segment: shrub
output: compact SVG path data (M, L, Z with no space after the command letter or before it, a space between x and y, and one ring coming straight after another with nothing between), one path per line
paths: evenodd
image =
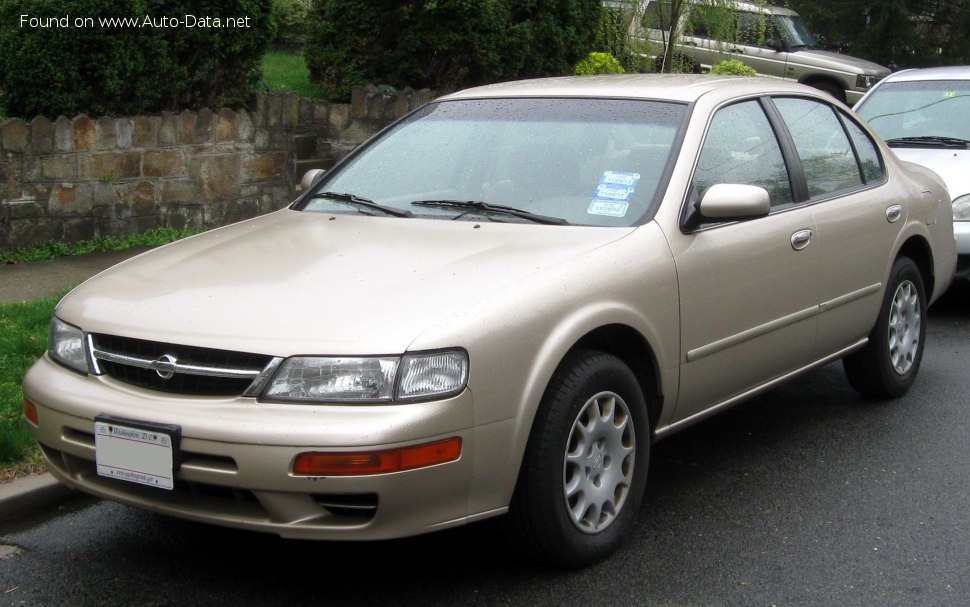
M210 0L201 3L188 0L0 0L0 90L0 102L10 114L27 118L40 114L53 118L60 114L71 116L79 112L98 114L134 114L154 111L244 104L259 77L258 62L275 29L269 14L269 3L259 0ZM186 15L217 18L248 17L249 27L163 27L142 25L146 16L154 19L180 17ZM91 17L95 27L20 27L21 14L37 17ZM101 24L100 18L129 18L136 20L138 25Z
M400 88L407 86L426 87L444 91L506 79L569 74L577 61L595 48L597 29L602 8L599 0L317 0L312 9L308 29L305 56L313 80L321 84L330 99L347 99L353 86L369 82L384 83Z
M756 76L757 72L751 67L738 60L724 60L713 65L710 71L711 74L726 75L751 76Z
M608 53L592 52L575 66L574 72L578 75L609 74L623 74L625 70L617 59Z
M696 73L700 70L696 61L688 55L680 53L674 53L672 59L672 65L669 71L671 73ZM654 72L662 72L662 66L664 58L662 54L654 57Z
M596 43L596 49L614 56L620 63L626 72L643 72L643 59L628 35L628 26L632 18L629 14L629 10L603 7L598 29ZM652 72L652 64L647 70Z

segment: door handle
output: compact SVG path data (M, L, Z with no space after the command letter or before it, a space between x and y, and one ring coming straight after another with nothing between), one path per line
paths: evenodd
M886 218L890 223L894 223L900 218L902 213L902 209L901 205L892 205L886 209Z
M800 251L806 248L810 243L813 234L811 230L802 230L795 233L791 236L791 245L794 250Z

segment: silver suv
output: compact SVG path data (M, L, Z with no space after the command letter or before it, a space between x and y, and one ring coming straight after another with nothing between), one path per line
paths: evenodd
M676 26L678 35L677 51L691 58L700 71L709 71L712 65L727 59L738 60L755 69L758 74L802 83L824 91L842 102L855 103L877 82L890 73L888 68L865 60L819 49L815 38L799 14L791 10L775 6L760 6L754 3L740 2L713 5L699 2L690 2ZM639 18L631 20L631 37L649 53L661 55L657 50L670 36L670 0L648 0L639 6ZM610 3L617 7L631 2Z

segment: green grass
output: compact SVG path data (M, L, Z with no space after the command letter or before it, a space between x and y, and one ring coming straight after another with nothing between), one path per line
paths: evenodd
M284 93L294 92L304 97L315 98L322 98L322 93L320 88L309 80L309 72L302 55L284 51L268 51L262 58L261 65L263 80L272 92Z
M178 230L170 228L157 228L138 234L121 237L104 236L73 243L66 243L53 240L13 252L0 252L0 263L8 263L12 261L33 261L54 258L69 255L80 255L93 252L117 251L139 246L155 246L165 244L201 232L201 229L190 229Z
M59 297L29 302L0 305L0 482L21 473L42 470L41 458L37 449L29 435L22 415L23 407L22 379L27 370L43 353L47 346L47 332L51 316Z
M0 483L21 474L43 470L43 464L39 453L29 436L22 416L23 398L21 383L26 370L43 354L47 346L47 333L50 320L59 297L34 301L0 305ZM164 244L200 232L199 229L178 230L162 228L122 238L102 237L76 243L48 242L12 253L0 253L0 262L49 259L64 255L77 255L98 251L122 250L136 246L152 246Z

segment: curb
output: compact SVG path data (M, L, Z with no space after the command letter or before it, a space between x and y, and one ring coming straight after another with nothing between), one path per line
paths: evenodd
M49 472L42 474L19 478L8 483L0 484L0 521L8 521L52 509L76 494L73 490L55 480Z

